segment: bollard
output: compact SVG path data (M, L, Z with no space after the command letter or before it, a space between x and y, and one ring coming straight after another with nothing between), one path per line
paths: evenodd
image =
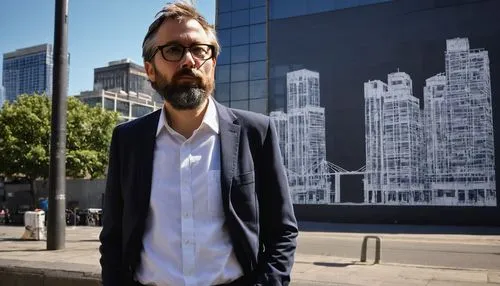
M366 262L367 246L368 239L375 239L376 241L375 255L375 259L374 264L378 264L380 261L380 254L381 242L379 237L377 236L365 236L363 240L361 251L361 257L360 261L362 262Z

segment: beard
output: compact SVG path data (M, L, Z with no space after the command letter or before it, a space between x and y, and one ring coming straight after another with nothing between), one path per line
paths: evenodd
M203 104L213 91L214 85L213 79L211 79L198 70L192 69L184 68L175 73L170 81L154 67L156 81L151 83L152 87L174 108L178 110L190 110L195 109ZM192 81L186 82L179 82L180 78L184 76L188 76L192 77Z

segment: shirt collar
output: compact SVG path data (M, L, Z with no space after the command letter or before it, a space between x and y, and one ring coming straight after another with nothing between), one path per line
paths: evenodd
M219 135L219 125L218 116L214 101L210 95L208 98L208 106L202 121L202 125L204 124L208 126L214 132ZM156 136L158 136L163 128L165 128L170 131L171 129L167 122L166 117L166 112L164 107L162 107L157 128Z

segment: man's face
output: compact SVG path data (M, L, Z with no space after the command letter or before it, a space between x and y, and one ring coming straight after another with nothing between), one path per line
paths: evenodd
M164 57L166 50L164 53L158 50L150 62L145 62L145 68L152 85L159 94L174 108L180 110L194 109L200 106L213 91L214 85L214 73L216 61L214 56L206 60L196 56L196 51L192 52L186 50L180 61L167 61ZM171 45L179 45L178 48L187 47L197 44L211 44L210 38L198 22L192 19L180 22L174 19L168 19L158 29L155 40L155 46Z

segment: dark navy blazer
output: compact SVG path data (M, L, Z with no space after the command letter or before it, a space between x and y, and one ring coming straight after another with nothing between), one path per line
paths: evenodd
M221 158L221 190L226 223L237 258L245 274L252 278L254 285L288 285L295 252L298 229L289 192L285 170L281 160L276 130L269 117L260 114L228 108L215 102L219 117ZM99 249L101 254L102 280L104 285L127 285L133 282L134 272L139 264L146 219L149 211L154 151L158 122L161 109L143 117L117 126L113 132L103 214L103 227L100 237L101 245Z

